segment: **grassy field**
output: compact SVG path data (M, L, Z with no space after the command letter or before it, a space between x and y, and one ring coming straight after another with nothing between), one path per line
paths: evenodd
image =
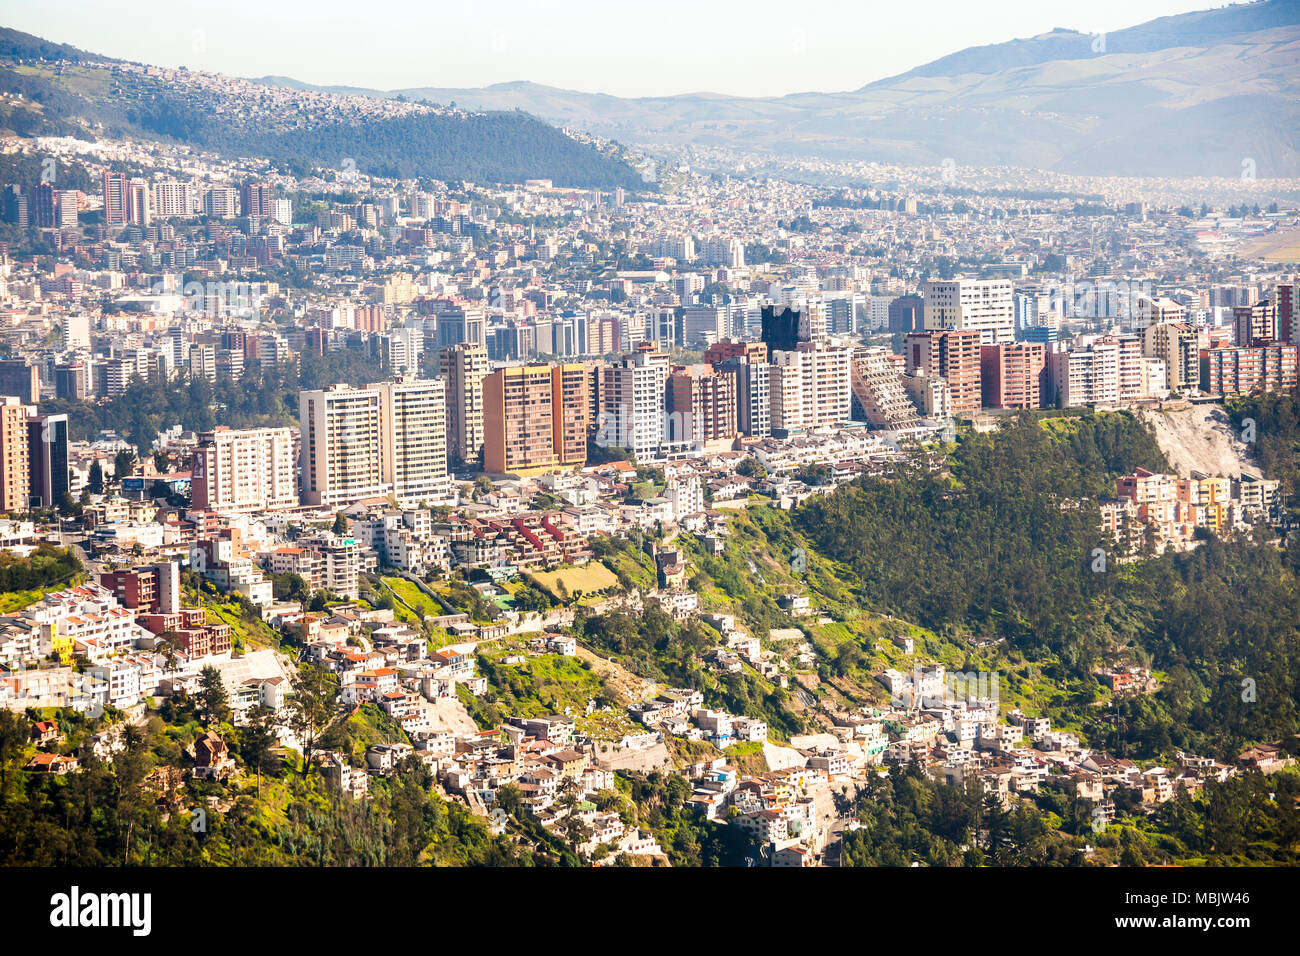
M1257 237L1242 243L1239 252L1242 257L1257 257L1273 263L1300 262L1300 230L1291 229L1268 235Z
M63 585L57 587L24 591L11 592L0 594L0 614L9 614L23 609L39 601L49 593L67 586Z
M570 596L581 590L584 595L591 595L618 585L617 576L601 563L593 561L583 566L563 566L551 572L540 572L530 575L540 587L554 598L560 598L559 587L561 583Z
M388 587L404 602L413 609L423 613L427 617L438 617L444 613L441 607L437 602L422 591L417 585L410 581L399 577L383 577L382 581Z
M614 571L624 573L636 588L653 589L657 582L657 575L651 558L643 552L624 550L604 559L604 563Z

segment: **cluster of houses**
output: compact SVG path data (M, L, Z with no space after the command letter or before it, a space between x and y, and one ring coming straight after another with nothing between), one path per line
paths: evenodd
M227 692L237 709L251 698L263 706L268 699L279 707L280 690L262 686L270 680L282 685L287 676L280 661L267 651L233 658L230 624L210 619L205 609L181 605L178 568L172 563L161 564L103 573L100 583L85 583L54 592L14 614L0 618L0 706L19 711L29 708L67 708L96 715L109 707L129 713L140 711L148 698L196 689L202 668L209 666L228 671Z
M1158 552L1168 546L1181 547L1194 540L1199 528L1223 536L1248 531L1256 524L1276 520L1279 482L1244 473L1236 479L1193 471L1186 477L1155 473L1139 468L1132 474L1117 478L1115 498L1100 501L1102 530L1118 543L1130 550L1143 546L1149 536Z

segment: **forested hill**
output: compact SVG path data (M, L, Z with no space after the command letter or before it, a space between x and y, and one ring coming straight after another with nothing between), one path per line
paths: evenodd
M181 70L159 71L102 57L16 31L0 28L0 87L22 97L0 104L0 128L21 135L128 136L178 142L231 157L260 157L389 177L516 183L529 179L549 179L559 186L597 188L646 187L617 145L600 147L576 139L524 112L470 112L420 103L395 104L392 100L284 90L238 79Z
M280 132L228 125L210 113L194 111L187 103L166 98L133 114L134 122L144 131L228 155L251 155L277 160L299 159L308 163L337 167L344 157L354 160L358 172L390 178L432 177L437 179L516 184L530 178L550 179L558 185L601 188L644 186L637 173L621 160L578 142L522 111L469 114L424 114L333 125L301 131Z
M1280 550L1265 531L1224 542L1209 533L1195 550L1154 555L1148 543L1123 559L1101 531L1097 497L1113 494L1113 479L1138 467L1169 470L1151 432L1128 413L1035 422L1028 414L992 434L966 436L950 459L950 474L905 474L905 481L866 477L827 496L814 498L796 510L794 523L816 551L850 567L861 582L863 602L943 633L1001 638L1032 659L1054 659L1057 676L1083 677L1110 660L1141 660L1169 676L1157 693L1120 704L1116 722L1092 730L1092 742L1122 756L1157 758L1178 749L1209 751L1226 760L1244 744L1288 738L1300 731L1300 716L1294 691L1300 678L1300 629L1294 611L1300 604L1300 581L1293 549ZM1293 410L1287 447L1297 447ZM1243 681L1258 689L1256 695L1242 695Z

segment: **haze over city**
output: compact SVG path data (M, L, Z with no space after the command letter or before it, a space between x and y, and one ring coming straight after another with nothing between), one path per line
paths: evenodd
M196 0L144 0L128 18L96 0L71 0L54 4L16 5L6 17L12 27L115 57L251 77L275 74L321 85L395 89L411 87L474 87L522 80L568 89L633 97L715 92L741 96L776 96L799 92L851 90L967 47L1033 36L1059 27L1091 34L1113 31L1159 17L1199 9L1194 0L1103 0L1083 4L1069 0L1015 0L992 11L964 0L920 0L910 3L815 0L794 4L777 0L710 3L670 0L647 7L588 0L543 3L515 0L486 4L379 2L360 7L349 0L292 0L280 3L234 0L218 9Z

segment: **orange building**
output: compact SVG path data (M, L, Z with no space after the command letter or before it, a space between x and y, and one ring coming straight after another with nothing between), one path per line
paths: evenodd
M27 420L29 409L19 398L12 396L0 396L0 511L13 512L24 512L29 508L30 464Z
M981 380L981 332L977 329L964 330L948 329L909 333L905 339L906 370L910 373L921 367L929 374L943 377L948 384L951 399L950 408L953 415L978 413L981 408L982 395Z
M1045 344L1039 343L1023 342L1011 344L981 346L981 387L983 406L991 408L1042 408L1047 374Z
M586 366L581 364L552 365L543 364L502 368L483 378L484 438L484 468L491 473L537 474L585 465L588 415L588 375Z

